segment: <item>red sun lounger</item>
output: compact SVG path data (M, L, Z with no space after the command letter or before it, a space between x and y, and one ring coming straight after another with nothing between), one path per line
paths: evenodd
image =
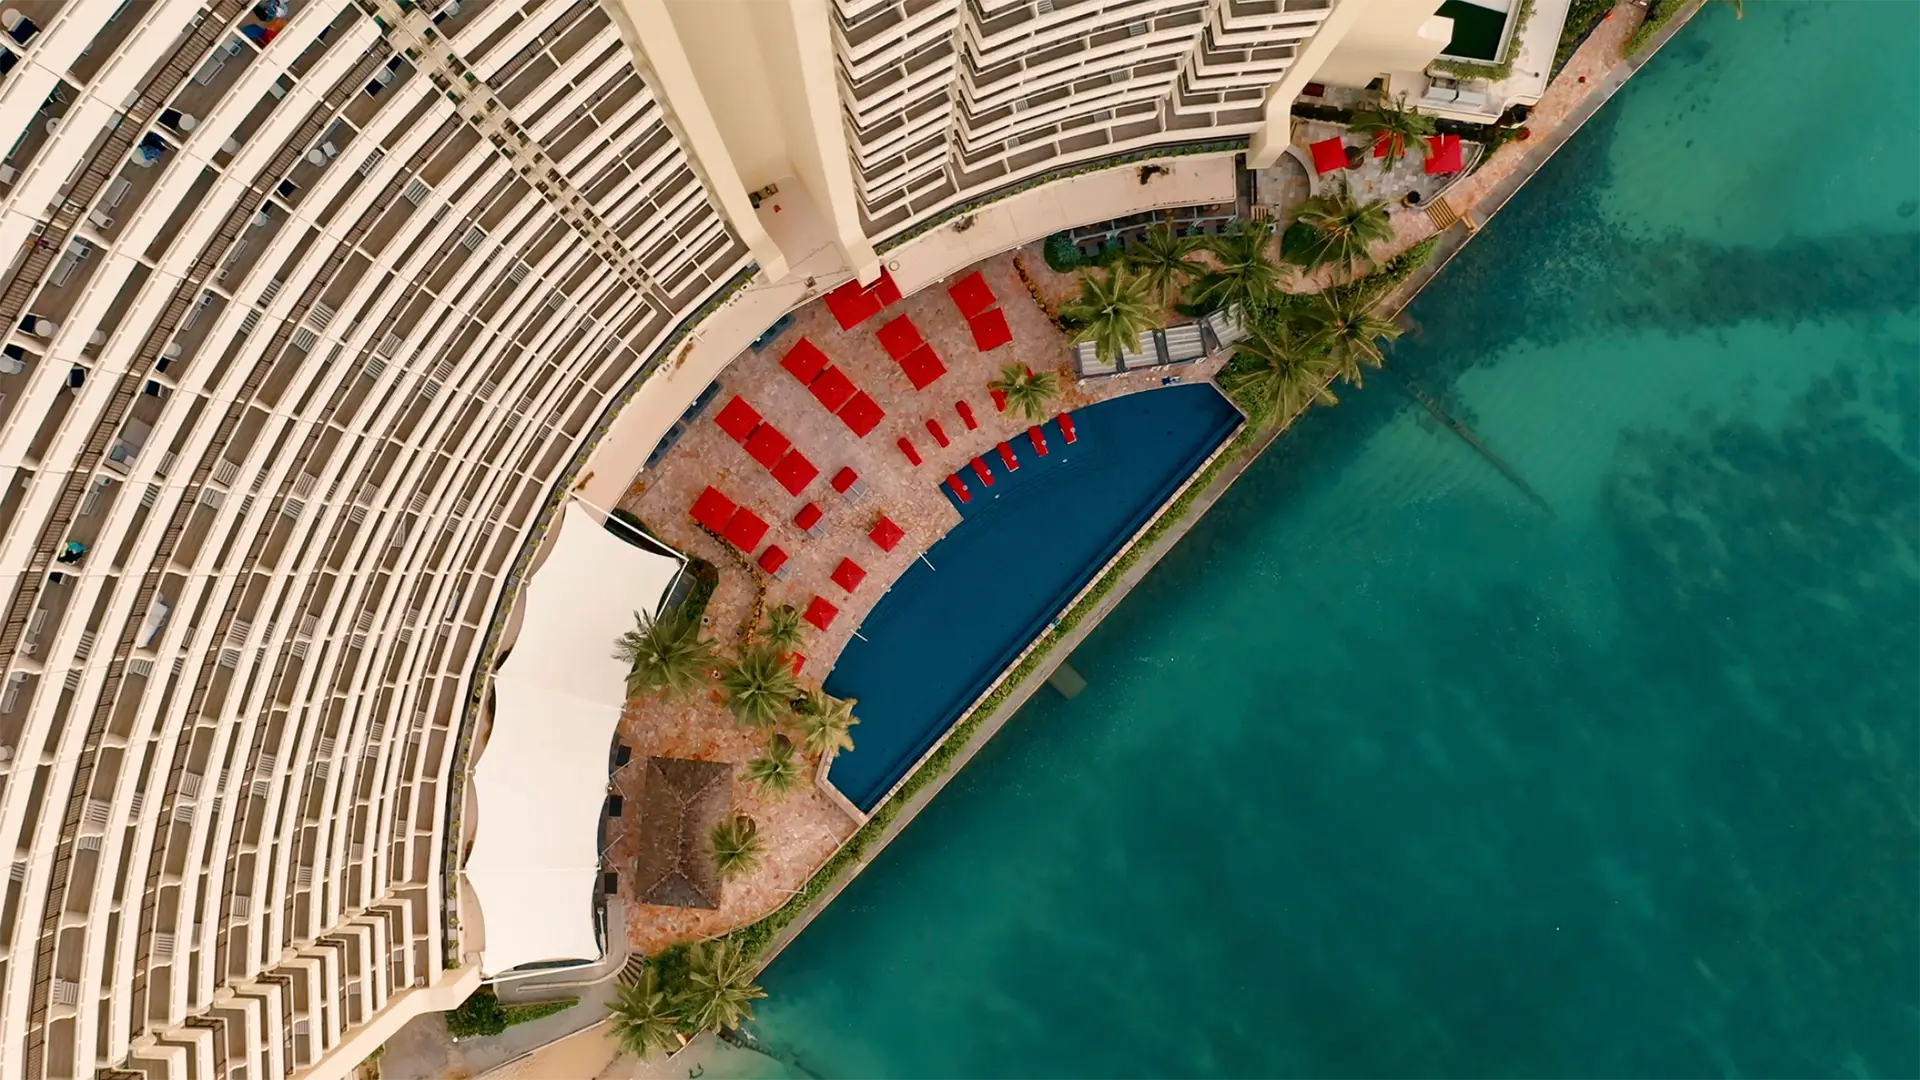
M943 448L951 446L951 441L938 421L932 418L928 418L925 423L926 428L933 439Z
M1010 474L1019 468L1019 462L1008 442L1002 441L997 445L996 449L1003 464Z
M788 561L789 556L782 548L776 545L769 545L762 553L758 560L759 567L769 575L777 575Z
M947 370L930 345L922 345L911 354L900 361L900 366L916 390L924 389L946 374Z
M733 501L715 488L708 486L696 500L691 509L691 514L696 523L715 533L723 533L737 508Z
M924 336L908 316L902 315L888 322L879 329L877 336L890 357L898 363L925 344Z
M974 472L985 487L992 487L995 481L992 473L982 457L975 457L970 463Z
M1036 425L1029 428L1028 434L1036 453L1043 458L1048 455L1049 449L1042 428Z
M828 364L808 386L808 390L829 412L838 413L859 391L845 373L835 365Z
M1003 391L996 389L990 389L990 396L998 412L1004 412L1006 408L1006 396Z
M957 473L949 476L946 482L950 489L962 504L971 502L971 494L963 479Z
M851 431L858 437L864 438L886 417L883 409L865 391L859 391L836 413Z
M716 424L734 441L744 444L753 432L762 422L762 416L739 395L734 395L714 417Z
M791 666L792 675L799 676L805 665L807 658L802 654L796 653L789 654L789 659Z
M866 576L866 570L850 559L845 557L831 574L831 579L844 590L851 594L859 586Z
M955 407L956 411L968 430L976 430L979 426L969 403L964 400L956 401Z
M830 627L838 613L838 607L815 594L803 616L806 621L820 630L825 631Z
M976 271L960 279L948 289L949 294L964 318L971 319L996 305L997 299L981 272Z
M736 510L722 535L725 540L744 551L750 553L756 548L768 530L768 524L751 510L743 506Z
M1070 445L1077 442L1077 433L1070 413L1061 413L1058 418L1064 442Z
M817 347L803 336L781 360L781 366L804 385L811 384L829 365L829 358Z
M818 477L820 471L797 449L789 452L771 472L774 478L791 495L800 495L812 481Z
M891 552L905 536L904 530L889 518L883 515L870 531L869 538L884 551Z
M790 441L771 424L762 423L747 440L745 448L750 457L771 471L792 448Z
M902 435L897 441L897 446L912 465L917 467L923 463L922 459L917 449L909 438Z
M1011 331L1004 314L999 308L993 308L969 320L969 324L977 349L983 353L1010 343L1012 339Z

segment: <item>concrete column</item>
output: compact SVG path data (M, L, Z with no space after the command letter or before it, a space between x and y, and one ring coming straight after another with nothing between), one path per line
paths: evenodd
M1274 165L1289 144L1291 135L1291 107L1301 90L1314 76L1342 39L1360 20L1366 6L1360 0L1338 0L1333 10L1299 52L1280 80L1270 88L1264 104L1265 115L1261 127L1252 134L1246 161L1249 168L1267 168Z

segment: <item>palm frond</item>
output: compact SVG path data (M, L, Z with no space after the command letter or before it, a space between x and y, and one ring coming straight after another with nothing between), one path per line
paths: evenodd
M776 649L762 643L746 647L723 667L719 686L735 719L754 727L771 727L790 712L790 703L802 690L792 673L789 660Z
M785 735L773 734L765 749L745 764L744 775L763 794L783 798L801 785L804 779L800 763L795 754L793 743Z
M1117 267L1104 276L1089 273L1081 275L1081 294L1061 308L1061 316L1079 324L1080 328L1072 337L1071 343L1092 342L1101 360L1110 360L1135 347L1141 334L1158 326L1160 321L1146 278L1129 274L1125 267Z
M757 866L764 849L764 841L759 832L757 822L747 815L736 813L716 823L709 834L716 869L722 880L730 880L751 872Z
M635 613L636 628L622 634L614 644L613 657L630 665L625 687L630 697L661 690L680 698L689 698L704 685L718 657L712 642L700 637L700 626L696 620L677 610L657 618L643 613Z

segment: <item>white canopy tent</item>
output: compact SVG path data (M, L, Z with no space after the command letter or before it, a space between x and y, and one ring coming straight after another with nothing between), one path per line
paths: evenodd
M636 610L656 614L682 568L683 560L634 547L611 534L579 503L565 507L558 537L521 598L521 626L510 657L493 676L493 718L490 736L473 773L478 819L474 847L463 870L482 910L485 932L481 971L489 977L537 960L592 960L602 954L592 912L599 865L598 828L605 799L609 748L625 701L625 666L611 656L614 640L633 625Z

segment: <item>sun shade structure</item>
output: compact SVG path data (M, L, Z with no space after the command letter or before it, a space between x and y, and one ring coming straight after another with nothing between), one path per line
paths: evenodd
M710 485L697 498L691 510L691 514L697 524L715 533L723 533L736 510L736 504L728 497Z
M733 797L732 763L657 757L647 758L639 826L639 847L634 876L634 893L641 903L687 908L717 909L721 904L722 886L708 839L713 828L731 809Z
M889 518L883 515L870 531L869 538L884 551L892 552L905 535L904 530Z
M803 531L811 532L823 517L823 512L817 504L810 502L803 506L795 515L794 524Z
M1430 151L1425 164L1426 175L1444 175L1460 172L1464 169L1461 137L1456 134L1427 137Z
M633 546L610 533L583 506L570 502L562 515L558 536L528 583L519 607L520 629L510 656L493 675L491 729L472 774L477 808L475 843L462 871L478 900L487 929L481 968L489 976L537 961L593 959L601 955L594 915L594 896L600 882L598 834L604 810L609 751L625 700L625 665L611 656L611 642L633 626L635 612L657 613L683 564L676 558Z
M811 600L803 616L806 622L823 631L828 630L838 613L838 607L815 594Z
M1311 144L1310 149L1315 169L1317 173L1322 175L1344 169L1347 165L1345 145L1340 137L1333 137Z
M722 534L724 540L745 551L751 553L764 537L768 529L767 523L751 510L741 505L735 512Z
M847 592L852 593L866 577L866 570L849 558L843 558L831 575L832 580Z
M912 353L900 360L900 366L916 390L924 389L944 375L947 370L930 345L923 345Z
M790 440L771 424L762 423L747 440L745 448L749 456L764 467L770 470L792 449Z
M830 485L835 492L844 494L858 481L858 474L850 467L843 467L831 478Z
M857 279L849 282L829 292L823 299L842 329L851 329L900 299L902 294L888 271L884 270L872 286L861 286Z
M819 474L819 470L798 449L789 451L771 471L774 478L790 494L798 496Z
M921 456L910 438L904 435L898 438L896 445L911 464L917 467L923 463Z
M1390 135L1383 135L1375 140L1372 150L1372 156L1377 159L1384 159L1389 152L1390 148L1397 149L1404 145L1404 137L1398 133Z
M842 370L830 363L808 387L813 396L830 412L838 413L859 390Z
M782 359L781 366L804 385L812 383L830 364L829 357L809 340L803 337Z
M971 319L996 305L997 299L981 272L975 271L962 278L948 289L949 294L964 318Z
M978 350L984 352L1006 345L1012 341L1012 334L1004 314L1000 309L994 308L969 320L969 326Z
M923 335L908 316L902 315L881 326L877 336L890 357L899 362L925 344Z
M773 575L778 573L787 562L789 558L788 553L777 545L769 545L762 553L758 560L759 567L766 573Z
M735 394L714 417L716 423L726 434L737 442L744 443L762 421L761 415L740 396Z
M837 414L853 434L862 438L869 434L885 418L885 412L877 402L862 390L855 394Z

